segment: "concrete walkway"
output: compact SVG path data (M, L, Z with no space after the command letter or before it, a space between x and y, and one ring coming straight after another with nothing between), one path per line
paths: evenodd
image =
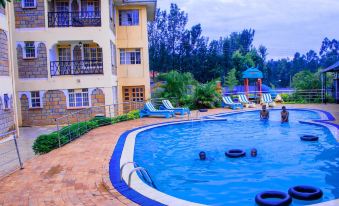
M130 205L135 205L115 190L110 183L108 173L108 164L116 143L120 135L125 131L140 126L167 121L180 120L177 116L176 119L147 118L124 122L113 125L102 127L94 130L73 142L61 148L44 155L38 156L25 162L25 169L17 171L4 179L0 180L0 205L34 205L32 206L56 205L60 206L65 205L107 205L111 206ZM338 120L339 105L286 105L290 108L310 108L323 109L332 112ZM228 109L216 109L209 110L208 114L213 114L233 111Z
M21 159L23 163L35 156L32 147L35 139L42 134L47 134L51 132L55 131L55 127L49 126L45 127L23 127L19 128L19 137L17 140L19 150ZM19 163L15 147L14 141L10 141L0 144L0 154L2 154L0 160L0 178L7 174L19 168ZM6 164L2 164L2 163L10 162Z

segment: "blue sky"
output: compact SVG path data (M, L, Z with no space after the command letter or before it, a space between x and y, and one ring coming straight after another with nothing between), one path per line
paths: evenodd
M213 39L228 35L234 31L240 31L246 28L252 28L256 30L254 45L257 46L261 44L268 48L269 58L280 58L293 56L295 52L305 53L311 49L319 52L322 40L326 37L339 39L339 0L158 0L158 8L163 9L169 9L171 3L175 3L189 15L189 26L199 23L202 23L203 34Z

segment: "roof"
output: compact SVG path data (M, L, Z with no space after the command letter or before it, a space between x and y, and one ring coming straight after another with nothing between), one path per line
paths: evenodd
M334 71L339 72L339 61L337 62L331 66L325 69L324 69L321 71L322 73L327 72L336 72Z
M119 6L128 5L141 5L146 6L147 10L147 20L149 21L153 21L155 18L156 11L157 5L157 0L115 0L115 5Z
M256 67L252 67L250 68L249 68L242 73L242 78L247 79L262 79L263 77L263 73Z

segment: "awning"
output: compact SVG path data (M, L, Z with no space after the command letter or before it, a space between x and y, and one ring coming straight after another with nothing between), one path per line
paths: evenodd
M321 72L323 73L328 72L339 72L339 61L337 62L333 65L327 68L322 70Z

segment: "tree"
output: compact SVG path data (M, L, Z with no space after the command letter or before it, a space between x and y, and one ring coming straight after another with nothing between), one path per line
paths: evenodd
M292 84L295 89L300 90L319 89L321 89L321 85L320 80L315 74L305 70L305 71L298 72L298 73L293 76Z
M239 82L236 77L236 71L234 68L232 69L228 72L226 79L226 82L225 82L229 89L229 91L233 91L234 87L237 85L238 85Z
M5 8L6 6L6 2L12 2L9 0L0 0L0 7Z

